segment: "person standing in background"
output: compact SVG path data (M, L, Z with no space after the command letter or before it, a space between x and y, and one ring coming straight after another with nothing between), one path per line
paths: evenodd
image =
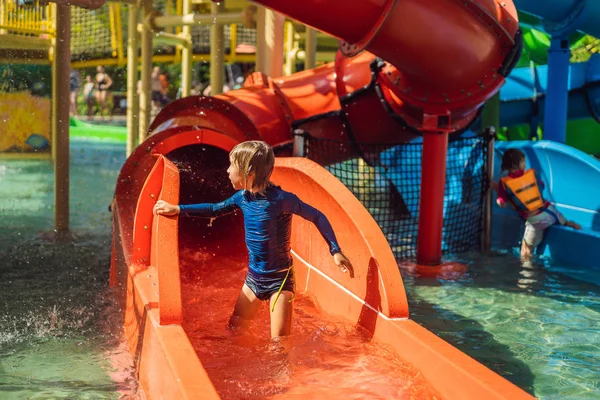
M108 90L113 82L109 75L105 71L103 66L97 66L97 72L95 76L95 97L97 102L99 106L100 116L104 116L104 112L105 108L110 119L111 116L111 112L108 108L107 102L108 96Z
M157 114L161 107L161 103L163 94L163 88L160 77L160 67L155 66L152 73L151 78L151 89L152 111L153 115Z
M70 80L69 84L70 90L70 116L74 116L78 115L77 106L77 99L78 93L81 88L81 77L80 73L76 70L72 69L70 73Z
M87 108L87 119L90 120L92 119L95 97L94 92L95 84L92 79L91 75L86 75L86 80L83 87L83 95Z

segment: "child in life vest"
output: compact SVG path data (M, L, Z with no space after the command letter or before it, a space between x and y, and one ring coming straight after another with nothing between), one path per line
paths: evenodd
M544 231L552 225L557 224L565 225L577 230L581 229L580 225L572 221L568 221L552 204L544 199L541 194L545 186L535 170L531 169L526 170L526 158L524 153L517 149L508 149L503 154L501 166L502 171L508 171L507 175L500 179L498 183L491 186L497 190L497 203L501 208L509 204L517 211L522 219L526 221L524 234L521 249L521 258L525 261L530 259L533 251L543 239Z
M292 316L292 302L295 292L294 276L290 246L292 214L296 214L314 223L327 243L334 261L344 273L349 272L353 276L352 265L342 253L332 228L324 214L302 201L295 195L283 190L269 181L274 165L274 152L267 143L260 141L248 141L236 145L230 153L230 165L227 171L234 189L239 190L228 199L216 204L207 203L184 205L174 205L160 200L155 204L154 213L167 216L181 214L214 218L241 209L244 215L245 235L249 258L248 273L234 309L229 326L233 328L245 325L258 313L262 301L270 301L271 319L271 338L290 335Z

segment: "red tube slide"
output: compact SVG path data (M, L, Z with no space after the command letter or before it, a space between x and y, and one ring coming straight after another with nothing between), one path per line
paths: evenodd
M306 119L322 116L318 125L332 126L325 114L338 110L349 120L349 126L345 129L355 141L405 141L422 131L457 131L465 128L474 120L481 105L498 90L519 55L517 35L518 21L513 3L496 0L435 0L426 2L415 0L354 1L350 8L345 0L295 2L262 0L256 2L342 39L341 54L333 64L274 80L258 73L249 78L244 88L216 97L233 105L248 116L264 140L275 146L291 140L291 125L302 126ZM183 103L175 102L161 113L150 129L154 133L165 120L177 119L180 112L188 114ZM340 138L336 129L318 129L313 122L311 135ZM338 116L338 125L346 122ZM381 62L374 62L375 56L380 57Z

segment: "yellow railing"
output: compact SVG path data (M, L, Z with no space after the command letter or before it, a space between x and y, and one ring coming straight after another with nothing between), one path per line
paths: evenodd
M44 34L49 35L54 35L52 24L51 6L29 5L19 5L17 0L0 0L0 34L40 35Z
M78 68L102 65L126 65L125 45L123 34L123 19L126 13L118 2L109 2L99 9L93 11L76 8L71 9L71 50L73 58L72 66ZM55 36L53 21L55 5L39 6L37 1L30 0L33 5L19 5L20 0L0 0L0 48L25 49L38 49L44 45L40 38L50 39ZM224 57L227 63L240 62L250 63L255 61L255 54L235 53L238 44L254 44L254 39L250 36L252 33L240 25L232 24L225 35L229 35L231 52ZM164 15L182 15L182 0L165 0ZM155 54L153 62L178 63L182 61L179 47L174 54ZM204 32L208 27L203 29L194 26L193 33L196 40L200 39L200 46L207 47L209 35ZM192 56L194 62L209 61L209 54L196 54ZM181 32L181 27L173 27L165 30L175 34ZM48 60L40 58L27 61L33 63L44 63ZM208 0L204 0L203 5L210 4ZM28 42L35 43L28 47ZM239 2L242 0L231 0Z

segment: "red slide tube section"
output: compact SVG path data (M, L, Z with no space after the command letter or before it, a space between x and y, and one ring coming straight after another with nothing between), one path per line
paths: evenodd
M431 0L353 1L351 8L342 0L310 0L306 2L288 2L265 0L257 2L356 45L344 46L335 63L274 80L258 72L247 79L244 88L195 102L188 110L190 100L184 99L172 103L159 114L150 128L152 134L176 126L187 126L191 129L214 128L213 124L223 124L210 114L220 113L218 120L227 119L242 131L242 135L232 134L247 139L255 134L273 146L291 143L293 126L303 129L315 137L362 142L399 143L413 139L419 131L428 130L423 123L432 115L441 117L435 129L451 132L466 128L474 119L482 103L496 92L503 82L514 48L518 23L513 3L496 0ZM374 67L375 55L384 60ZM340 112L335 116L325 116L329 112ZM370 89L357 94L368 85Z
M169 130L176 130L180 132L207 129L215 130L239 141L261 139L275 147L292 143L292 126L306 130L314 137L345 141L389 143L401 143L415 138L417 133L403 127L382 105L381 100L373 89L364 94L345 101L342 108L339 98L351 96L358 90L372 83L372 74L369 64L376 58L373 54L365 52L353 58L345 58L339 53L336 63L329 63L318 68L301 72L274 80L261 73L254 73L247 78L243 88L212 97L189 97L172 102L159 113L150 126L150 134L154 135Z
M387 98L396 102L395 108L400 109L402 102L421 109L422 114L445 114L458 109L463 116L476 109L497 91L504 81L500 69L514 46L518 23L516 9L511 1L491 0L387 0L353 1L351 6L344 0L309 0L300 2L271 0L257 0L256 2L341 39L341 49L345 56L353 56L364 50L368 50L389 63L381 79L392 93Z

